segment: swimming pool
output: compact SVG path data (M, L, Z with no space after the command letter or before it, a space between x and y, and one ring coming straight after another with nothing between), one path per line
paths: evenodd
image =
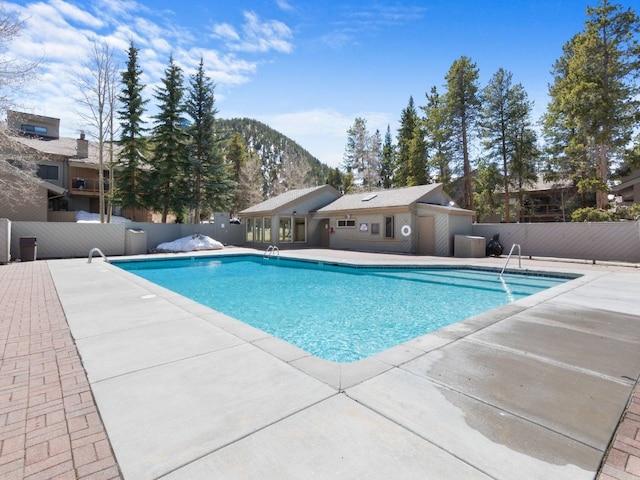
M268 259L254 255L213 256L145 261L113 261L114 265L278 337L318 357L337 362L350 362L365 358L412 339L475 315L565 282L568 278L533 275L505 274L501 280L496 271L452 268L356 266L275 258Z

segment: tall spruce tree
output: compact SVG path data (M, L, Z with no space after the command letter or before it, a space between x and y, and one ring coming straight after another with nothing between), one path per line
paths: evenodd
M156 89L154 96L158 102L159 113L154 116L155 125L152 131L153 135L153 147L151 179L156 193L153 204L162 214L162 222L166 223L169 212L175 213L178 221L182 221L187 210L190 205L190 170L186 122L184 117L185 105L183 101L184 91L182 70L170 56L169 64L161 81L162 85Z
M382 154L380 172L380 180L382 188L387 189L391 188L393 184L393 177L396 160L396 150L393 142L389 124L385 134L382 150Z
M136 209L150 206L150 199L152 195L148 188L148 178L145 172L147 161L145 157L147 153L147 148L143 116L146 110L144 105L149 101L142 98L142 92L144 88L140 80L142 72L138 64L138 50L131 41L128 51L128 59L126 68L121 75L122 88L118 99L121 107L118 114L121 130L121 134L119 142L120 149L117 160L116 178L114 196L115 203L119 204L124 211L129 210L132 215Z
M541 154L537 144L537 135L534 129L522 126L520 130L516 132L515 150L510 163L511 174L511 178L518 192L518 201L517 206L519 210L518 217L522 224L525 220L525 199L526 189L536 183L538 178L538 165Z
M444 97L438 93L437 88L432 86L430 93L426 94L427 100L427 106L421 107L425 114L423 125L426 140L427 156L430 165L435 171L435 181L443 184L445 188L451 183L452 179L451 156L451 125L448 121L446 105Z
M623 160L627 148L631 142L640 112L638 101L640 90L637 80L640 69L640 48L638 44L640 21L635 12L605 0L601 0L596 7L588 7L584 31L574 36L563 48L563 56L554 64L554 81L549 90L551 99L544 119L546 140L556 155L555 162L556 169L569 170L584 200L587 195L595 193L596 208L606 208L608 203L607 194L612 163Z
M191 75L186 105L186 112L192 120L188 130L190 140L189 147L189 156L191 179L191 200L194 210L194 223L200 223L201 215L205 210L209 216L216 211L223 211L230 206L231 195L234 183L231 179L219 148L219 142L216 138L216 116L214 85L210 78L205 75L203 59L201 58L198 69L195 74Z
M474 202L471 169L470 148L471 139L476 129L480 106L479 89L478 83L479 71L475 63L469 57L463 56L454 62L446 76L447 91L445 95L449 123L452 134L455 140L454 151L462 161L464 189L463 198L464 208L474 210Z
M480 223L484 221L487 216L491 217L497 212L498 198L497 190L502 181L500 170L494 161L487 159L483 159L479 161L477 168L477 174L473 180L474 192L474 201L477 220Z
M513 84L512 73L500 68L492 77L483 91L483 104L481 112L480 128L481 136L490 161L501 166L502 174L502 184L504 199L504 222L511 222L510 202L512 181L511 167L515 160L516 153L520 154L519 163L532 158L523 156L523 150L518 150L519 144L525 137L530 138L528 133L531 129L530 115L533 105L528 101L526 92L521 84ZM524 165L519 165L520 172L526 171Z
M411 95L407 107L401 112L400 125L397 136L397 146L396 169L394 173L394 187L403 187L407 186L411 175L411 145L416 131L416 127L420 121L419 117L416 110L413 97Z
M416 123L412 138L409 144L409 164L407 182L407 186L425 185L430 182L430 177L428 173L427 148L424 132L421 121Z

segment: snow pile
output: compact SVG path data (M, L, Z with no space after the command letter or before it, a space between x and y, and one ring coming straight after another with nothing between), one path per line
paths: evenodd
M100 223L100 214L89 213L81 210L76 212L75 217L77 223ZM130 221L129 219L122 217L112 215L109 223L116 224L125 223ZM107 215L104 215L104 221L107 222Z
M224 248L223 244L205 235L199 234L195 234L190 236L181 238L171 242L167 242L159 244L156 249L157 252L186 252L202 250L216 250Z

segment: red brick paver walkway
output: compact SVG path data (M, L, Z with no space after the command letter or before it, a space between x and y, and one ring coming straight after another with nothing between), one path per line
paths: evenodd
M637 383L632 395L627 409L618 427L602 468L597 480L633 480L640 479L640 383Z
M95 404L87 378L71 335L46 262L37 261L0 266L0 411L0 477L4 480L23 479L27 480L46 479L120 479L121 475Z

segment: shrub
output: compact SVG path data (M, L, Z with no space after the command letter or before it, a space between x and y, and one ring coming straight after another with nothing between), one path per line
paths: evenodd
M640 220L640 204L634 204L630 206L621 206L617 207L616 212L616 217L621 220Z
M571 216L572 222L602 222L611 221L615 218L613 212L600 210L596 208L592 207L587 207L574 210Z

